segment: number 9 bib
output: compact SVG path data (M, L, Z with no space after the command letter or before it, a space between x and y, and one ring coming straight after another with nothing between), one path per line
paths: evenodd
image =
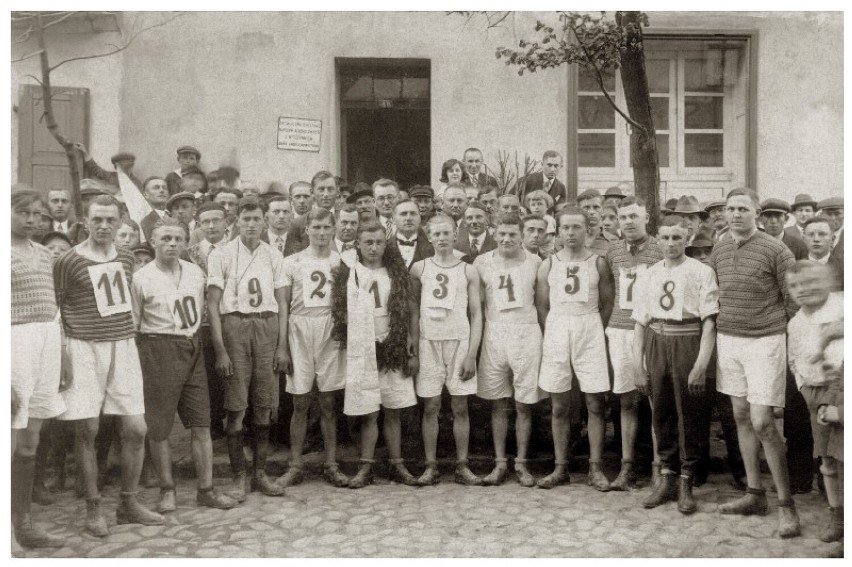
M97 307L101 317L105 317L131 311L130 291L123 266L120 262L108 262L87 267L92 284Z
M268 304L268 298L274 298L271 282L271 278L267 277L263 281L256 277L247 276L238 282L237 291L238 307L239 313L258 313L272 310L263 306Z
M331 306L331 282L330 267L328 263L307 264L303 269L302 292L302 298L305 308L323 307L327 307Z

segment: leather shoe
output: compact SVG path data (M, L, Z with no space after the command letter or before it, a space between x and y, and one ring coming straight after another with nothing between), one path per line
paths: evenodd
M621 469L615 480L610 485L610 490L615 491L626 491L635 487L636 481L636 474L632 462L622 461Z
M686 515L691 514L697 511L697 506L692 493L692 478L682 474L679 478L678 490L677 507L679 512Z
M157 512L161 514L163 513L174 512L176 509L176 496L175 489L169 489L161 490L160 497L157 507Z
M234 499L239 503L245 502L249 490L247 486L248 482L247 476L245 472L241 472L234 477L232 483L233 488L227 492L227 495Z
M302 467L293 466L291 465L285 474L282 475L276 479L275 483L281 487L284 488L298 484L302 482L304 478L304 473Z
M678 487L675 479L677 475L670 473L661 473L659 480L652 492L642 503L643 507L648 509L657 507L667 502L676 500L678 497Z
M120 503L116 511L117 524L138 524L155 526L165 524L165 518L157 512L154 512L145 507L138 501L136 493L121 493Z
M600 465L596 463L590 463L590 466L587 480L587 484L592 487L601 492L606 492L610 490L610 483L600 468Z
M507 467L504 465L496 465L494 469L487 476L482 479L482 486L499 486L504 482L507 475Z
M483 479L474 474L470 469L466 463L458 463L454 472L454 482L458 484L470 486L483 486Z
M218 492L211 488L210 490L198 490L196 498L196 502L199 507L207 507L225 510L233 508L238 505L237 501L231 497Z
M349 483L349 479L340 469L336 463L333 465L328 465L324 467L323 477L332 485L336 487L346 487Z
M389 471L389 476L390 480L409 486L420 486L417 478L410 473L403 463L400 462L391 464Z
M257 471L251 481L251 490L259 491L266 496L274 497L285 496L285 491L284 487L277 484L271 480L269 478L264 471Z
M570 484L570 478L567 470L563 469L560 472L555 471L537 481L536 486L543 489L550 489L563 484Z
M363 463L354 477L349 480L348 488L353 489L359 489L373 483L372 464L370 463Z
M419 486L429 486L438 484L441 480L439 471L436 464L430 462L427 466L422 475L417 480Z
M57 548L64 546L64 538L52 535L44 531L33 526L30 515L26 514L14 527L15 538L20 545L25 548Z
M109 535L109 531L106 519L101 510L101 498L86 499L86 515L85 528L87 532L96 537L105 537Z
M759 489L747 488L746 494L738 499L724 504L719 505L718 509L721 514L750 515L758 515L763 516L768 513L768 504L765 489Z
M787 503L783 503L779 502L778 510L779 516L779 537L785 539L799 536L801 533L800 521L792 499Z

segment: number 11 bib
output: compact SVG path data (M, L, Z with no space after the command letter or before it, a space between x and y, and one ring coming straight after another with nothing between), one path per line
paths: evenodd
M97 307L101 317L105 317L131 311L130 290L122 264L118 262L108 262L87 267L92 284Z

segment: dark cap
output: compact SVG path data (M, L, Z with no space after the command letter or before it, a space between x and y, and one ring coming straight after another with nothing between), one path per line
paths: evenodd
M221 204L211 201L203 201L195 213L199 216L203 213L212 210L219 211L225 214L225 209Z
M843 197L832 197L821 200L817 205L817 210L829 209L844 208L843 201Z
M604 195L605 198L617 198L622 199L626 197L618 186L614 186L607 189Z
M193 153L200 162L201 156L199 150L192 146L188 145L185 145L178 148L176 152L178 156L183 153Z
M704 207L704 211L708 213L709 213L710 210L717 208L723 208L727 205L725 201L713 201Z
M786 214L790 213L790 205L785 201L775 198L770 198L763 201L760 206L761 210L761 213L774 212Z
M130 249L134 256L138 253L146 253L152 256L152 257L156 255L153 249L149 244L145 243L139 243Z
M41 238L40 243L46 246L48 242L58 238L65 241L69 246L73 246L69 237L65 234L59 231L49 231Z
M265 211L266 209L266 205L264 201L260 200L257 196L253 195L248 195L243 197L238 200L238 205L237 210L241 210L245 207L259 208Z
M127 152L119 152L111 157L111 162L114 164L121 162L135 162L135 155L131 153Z
M678 203L678 199L674 198L670 198L672 199L667 200L662 210L663 212L668 213L673 213Z
M166 210L171 210L172 206L177 202L186 199L195 202L195 196L193 193L182 191L175 194L169 197L166 203Z
M357 200L366 196L373 197L374 195L372 188L367 184L363 182L358 182L355 186L354 191L346 198L346 203L350 204L354 204Z
M703 233L698 233L692 242L692 243L686 246L686 249L703 248L714 248L714 242L710 237Z
M81 197L92 197L100 195L108 195L111 194L104 189L98 184L94 183L82 183L85 181L92 181L84 179L85 180L81 180L81 188L80 193Z
M423 185L416 185L411 187L409 191L409 195L411 198L418 197L423 197L434 198L434 191L431 187Z
M790 209L794 212L798 207L805 206L809 206L816 209L817 203L810 194L801 193L796 195Z

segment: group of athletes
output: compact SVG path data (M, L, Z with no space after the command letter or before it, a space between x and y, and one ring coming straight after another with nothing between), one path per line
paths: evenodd
M199 506L228 509L241 504L252 489L274 498L305 477L303 456L312 390L317 389L325 453L324 478L335 487L359 488L372 483L380 411L392 479L413 487L439 483L436 450L442 392L450 393L456 455L455 482L467 485L500 485L510 473L506 445L510 399L516 409L514 472L521 486L549 489L568 482L569 397L575 377L588 409L589 485L602 492L635 487L634 453L640 396L648 396L653 413L654 479L642 506L652 508L674 500L682 515L697 511L693 488L709 401L707 369L716 365L716 390L730 397L747 484L744 496L718 507L721 514L766 515L769 503L761 481L759 453L762 447L776 490L780 538L801 533L785 462L785 442L775 425L775 410L784 406L788 362L813 410L813 424L830 511L826 538L842 538L842 345L842 297L825 262L795 259L787 245L757 227L761 206L752 190L734 189L720 202L725 228L712 236L698 233L684 214L663 215L656 236L646 231L651 212L640 197L619 195L612 204L617 230L601 231L604 196L593 190L555 208L546 191L531 191L521 203L515 194L485 205L477 198L492 191L451 182L437 201L430 187L414 186L403 199L397 183L384 178L341 197L339 178L323 170L310 181L313 205L296 220L290 194L239 195L232 208L207 198L194 202L193 226L165 213L149 234L154 260L138 268L131 251L114 243L123 213L121 203L109 194L90 195L83 205L87 237L57 257L30 238L45 207L42 192L20 187L12 192L12 511L16 540L25 547L60 546L63 540L33 525L30 511L40 427L47 419L75 422L75 458L86 498L85 531L101 538L110 532L98 491L95 441L101 415L119 416L121 487L116 522L159 526L176 506L169 437L176 412L190 432ZM223 388L232 486L221 491L213 486L210 386L206 358ZM490 401L495 468L481 478L468 467L469 395ZM278 480L266 475L270 423L278 406L280 374L293 398L289 468ZM554 471L537 480L526 465L534 405L547 396L552 404ZM360 465L354 477L343 474L336 460L337 394L342 389L345 416L360 416ZM421 400L426 468L417 478L402 459L400 411ZM619 396L622 464L617 477L609 481L602 468L607 393ZM155 513L137 497L146 441L161 488ZM243 422L251 407L251 464L244 451Z

